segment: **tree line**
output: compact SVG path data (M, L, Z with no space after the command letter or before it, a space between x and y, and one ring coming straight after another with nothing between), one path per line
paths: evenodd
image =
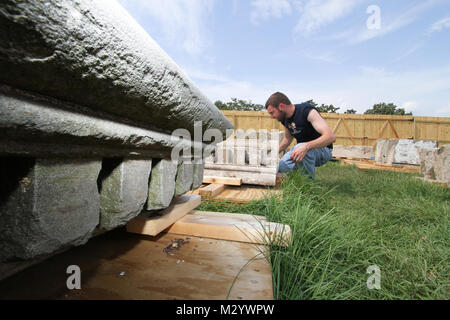
M252 103L251 100L248 101L235 98L231 98L231 101L225 103L219 100L214 103L218 109L223 110L248 111L264 111L265 107L263 105ZM374 104L373 107L365 111L364 114L376 114L399 115L412 115L412 112L406 113L404 108L398 108L395 104L391 103L383 103ZM313 104L317 108L319 112L324 113L339 113L340 108L333 105L332 104L328 105L322 104L320 105L311 99L305 102ZM356 110L347 108L344 114L356 114Z

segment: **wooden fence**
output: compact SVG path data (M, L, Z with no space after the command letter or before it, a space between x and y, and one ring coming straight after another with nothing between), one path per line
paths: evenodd
M422 117L390 115L342 114L325 113L321 114L335 134L337 138L336 144L343 145L360 145L375 146L377 139L384 138L418 139L423 140L435 140L439 141L439 146L450 143L450 118L436 117ZM224 110L223 113L234 125L236 129L269 129L267 130L275 129L284 130L284 127L278 121L271 119L267 112L261 111L232 111Z

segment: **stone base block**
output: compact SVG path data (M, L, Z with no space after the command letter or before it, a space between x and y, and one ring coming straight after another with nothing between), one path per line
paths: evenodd
M175 182L177 171L177 163L171 160L163 159L155 165L152 169L150 181L149 186L149 192L146 207L147 210L157 210L165 208L169 206L171 201L174 196L175 190Z
M99 223L99 195L97 187L97 179L101 166L101 160L78 160L44 159L31 160L24 158L3 159L1 169L2 180L8 182L3 187L0 205L0 261L16 258L23 259L29 259L56 251L68 246L85 244L90 237L92 232Z
M124 225L130 220L138 215L142 210L147 199L148 194L149 180L152 162L151 160L137 160L125 159L118 164L106 178L101 182L100 203L100 228L108 230Z

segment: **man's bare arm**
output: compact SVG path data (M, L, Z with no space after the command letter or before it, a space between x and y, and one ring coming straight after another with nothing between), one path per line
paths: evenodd
M309 113L307 120L309 121L317 132L321 134L321 137L306 143L308 150L312 149L325 147L335 142L336 138L334 134L324 119L320 116L319 112L313 109Z
M329 127L324 119L320 115L317 111L313 109L309 113L307 120L311 123L315 130L321 134L321 137L303 144L293 150L291 156L292 161L299 162L303 159L307 152L312 149L325 147L332 143L336 142L336 137Z
M284 137L280 143L279 148L279 153L283 152L291 143L293 139L293 138L290 133L288 129L286 127L285 130Z

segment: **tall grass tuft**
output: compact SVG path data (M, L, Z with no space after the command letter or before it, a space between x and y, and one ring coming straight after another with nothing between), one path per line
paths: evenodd
M449 231L450 195L449 189L425 183L415 178L416 175L383 171L361 171L355 167L345 166L330 163L318 169L315 181L308 180L298 172L290 173L282 186L282 197L275 196L243 205L209 202L202 204L201 210L257 214L266 216L268 220L289 225L292 232L292 244L285 248L268 243L270 255L266 256L272 265L274 297L278 299L450 299L449 254L450 235ZM367 288L367 267L377 265L381 271L381 286L380 290Z

